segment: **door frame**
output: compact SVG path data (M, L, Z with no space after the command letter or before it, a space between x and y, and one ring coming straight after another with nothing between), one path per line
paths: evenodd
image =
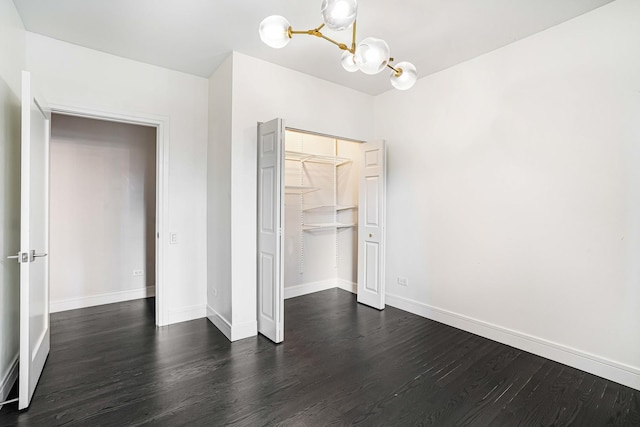
M155 320L156 326L164 326L168 324L169 315L165 301L165 274L164 259L170 237L166 226L168 218L169 198L168 172L169 168L169 118L165 116L153 115L110 110L98 110L61 104L49 103L51 113L120 123L148 126L156 128L156 210L155 214L156 226L155 265Z

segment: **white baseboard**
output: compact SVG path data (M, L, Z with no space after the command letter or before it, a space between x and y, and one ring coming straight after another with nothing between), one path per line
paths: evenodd
M640 391L640 368L617 362L557 343L506 328L453 312L435 307L402 297L386 293L386 303L393 307L470 332L495 341L541 356L619 383Z
M252 321L248 322L235 324L232 324L231 341L235 341L243 339L257 336L257 321Z
M233 325L223 316L210 306L207 304L207 317L215 327L216 326L231 342L246 338L257 336L257 321L252 321Z
M5 401L18 377L19 371L19 354L16 354L7 371L4 375L0 380L0 401ZM0 405L0 409L3 407Z
M232 334L231 333L231 323L225 318L221 315L209 305L207 305L207 317L211 322L215 326L231 341Z
M294 286L284 288L284 299L288 299L312 293L330 289L337 287L336 279L331 279L322 281L306 283Z
M167 325L189 321L203 318L207 316L207 312L206 305L196 305L175 309L170 309L168 312L168 320Z
M348 291L352 293L357 294L357 283L342 279L338 279L337 283L337 287L344 290Z
M149 286L149 287L132 290L109 293L103 294L69 299L50 301L50 312L53 313L76 309L101 305L151 297L155 296L155 286Z

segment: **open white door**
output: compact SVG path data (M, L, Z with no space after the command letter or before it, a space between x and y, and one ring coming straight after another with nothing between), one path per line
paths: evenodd
M24 409L28 407L45 364L50 348L48 265L47 251L48 247L49 142L50 128L50 114L42 99L34 96L29 72L23 71L22 76L21 197L21 240L18 258L20 265L20 345L19 368L19 409Z
M277 343L284 341L284 290L283 271L281 252L283 237L283 197L282 193L284 153L284 122L280 118L259 125L258 130L258 237L257 273L258 293L258 332Z
M384 141L361 144L361 160L359 192L358 247L358 273L357 296L358 302L381 310L385 308L385 243L386 167L386 147Z

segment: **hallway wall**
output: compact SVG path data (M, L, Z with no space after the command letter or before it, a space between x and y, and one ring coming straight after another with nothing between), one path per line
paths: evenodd
M146 297L155 295L156 128L55 114L52 118L50 156L50 303L52 312Z

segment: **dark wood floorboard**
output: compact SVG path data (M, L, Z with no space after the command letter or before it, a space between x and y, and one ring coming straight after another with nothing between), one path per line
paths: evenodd
M138 425L195 426L322 426L326 425L399 426L640 426L640 392L572 368L390 307L381 312L356 303L353 294L336 289L287 300L285 342L277 346L261 336L230 343L206 318L161 328L154 327L154 299L127 302L52 314L51 352L29 411L17 412L17 404L7 404L0 412L0 425L6 426L134 426Z

